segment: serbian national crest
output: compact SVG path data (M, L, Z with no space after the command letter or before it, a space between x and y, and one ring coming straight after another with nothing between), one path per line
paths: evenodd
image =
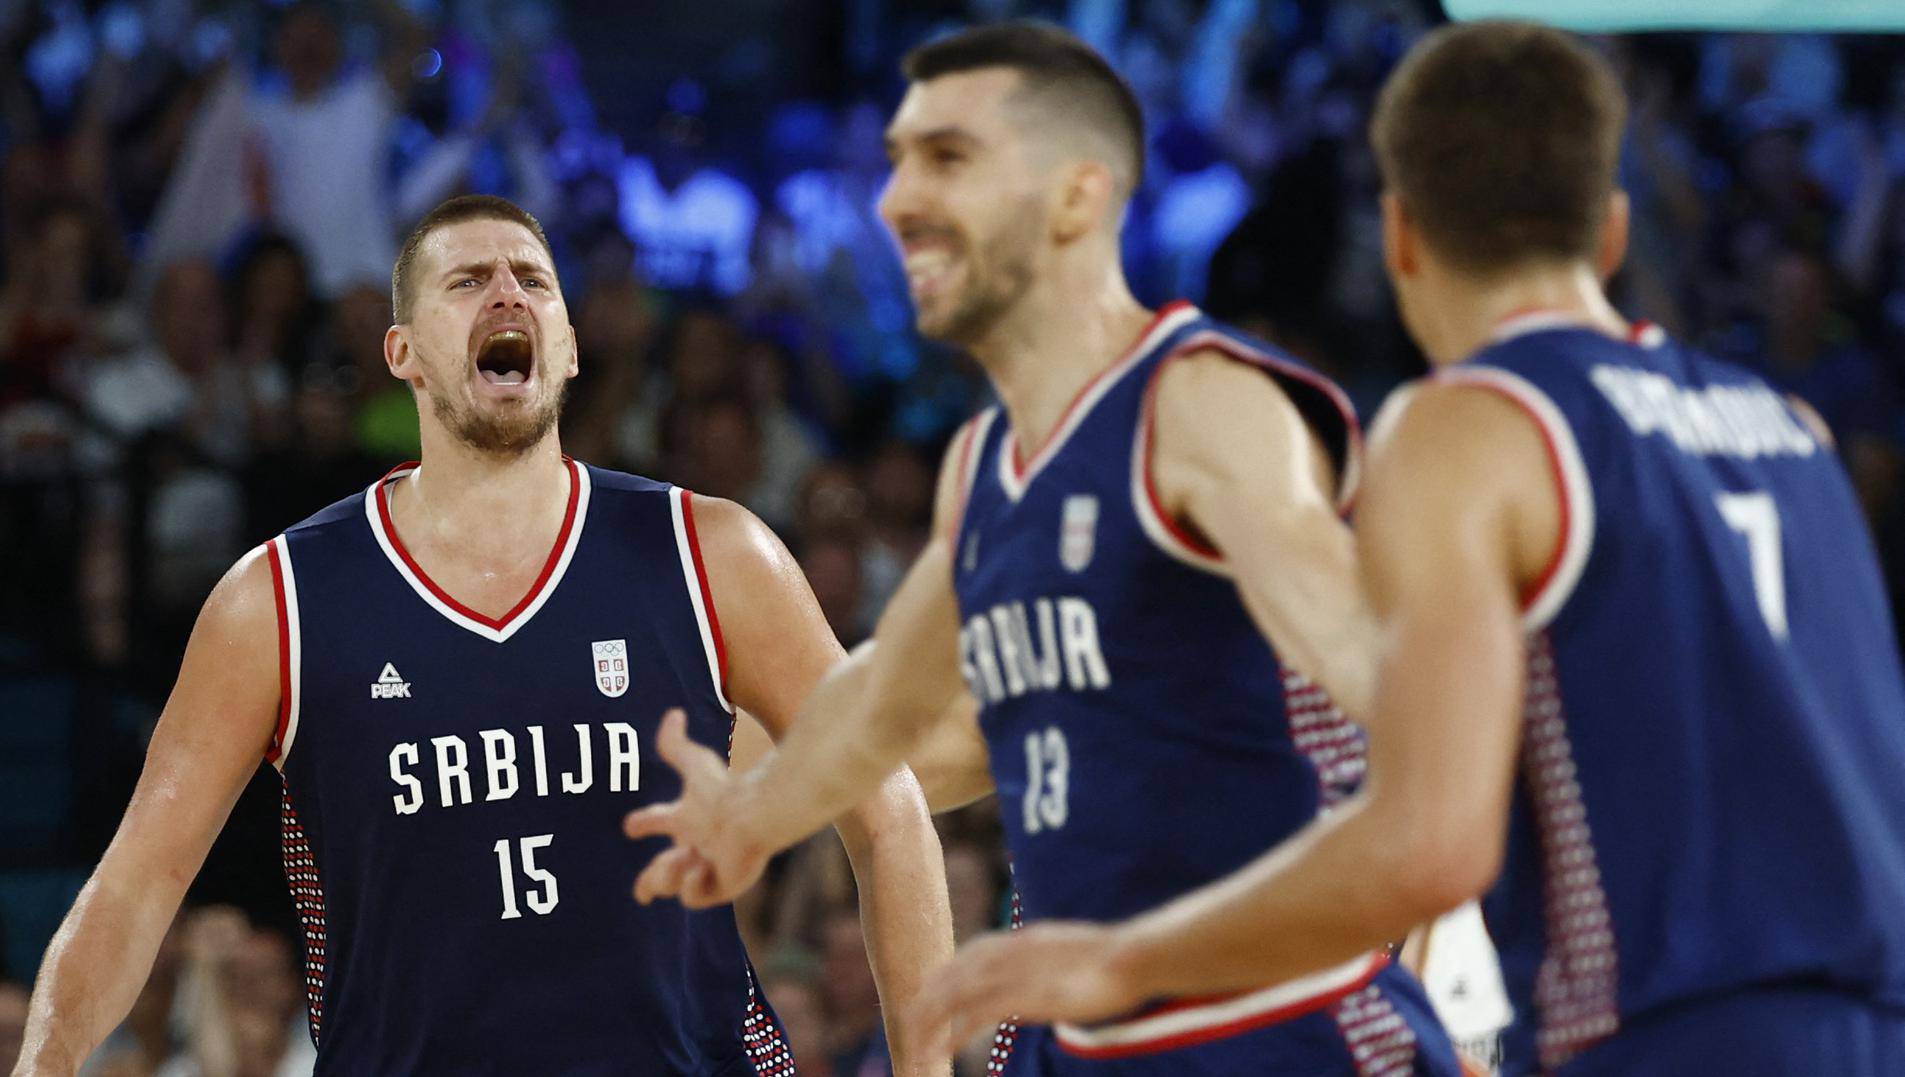
M628 649L625 639L592 642L592 656L596 684L600 692L610 698L620 697L626 692L629 684Z
M1086 568L1093 557L1095 545L1095 529L1099 511L1099 501L1094 495L1070 495L1063 502L1059 551L1061 563L1071 572L1079 572Z

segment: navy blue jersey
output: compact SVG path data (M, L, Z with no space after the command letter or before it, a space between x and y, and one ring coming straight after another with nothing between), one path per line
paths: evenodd
M629 887L660 843L633 845L619 833L625 812L678 797L680 780L652 749L661 713L683 707L693 739L725 753L734 719L723 693L724 654L694 535L692 495L674 487L568 462L569 511L538 580L516 609L495 620L464 607L426 576L389 522L385 487L409 466L287 531L268 546L280 609L283 705L271 755L284 780L285 865L306 932L310 1024L321 1074L787 1074L792 1067L755 984L729 908L690 913L674 902L637 906Z
M1165 308L1134 348L1084 389L1041 449L1024 457L1002 412L981 414L953 447L964 490L954 547L963 673L977 700L1025 919L1120 920L1232 873L1297 831L1361 778L1362 740L1317 687L1283 665L1247 613L1220 554L1161 510L1150 474L1152 395L1158 374L1173 357L1210 349L1260 368L1288 394L1335 458L1345 504L1354 488L1359 435L1347 400L1329 381L1179 304ZM1332 1007L1366 987L1385 967L1384 955L1371 954L1314 976L1239 996L1167 1004L1102 1028L1056 1027L1057 1043L1076 1056L1106 1058L1197 1043ZM1333 1010L1346 1038L1374 1027L1393 1038L1363 1052L1394 1062L1412 1054L1415 1033L1378 990L1371 1000ZM1337 1038L1329 1061L1313 1054L1308 1072L1332 1072L1344 1041Z
M1822 986L1869 1003L1905 1005L1905 697L1886 595L1864 521L1836 455L1784 398L1752 374L1681 347L1646 326L1625 342L1536 313L1511 322L1489 347L1438 377L1498 392L1525 409L1545 434L1561 499L1562 539L1547 573L1527 599L1529 659L1523 748L1505 868L1484 906L1517 1017L1506 1039L1510 1072L1558 1067L1625 1027L1740 991Z

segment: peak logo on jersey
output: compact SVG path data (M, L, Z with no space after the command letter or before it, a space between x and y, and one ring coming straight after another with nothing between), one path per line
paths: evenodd
M411 684L403 679L390 662L386 662L377 680L370 685L370 694L372 699L411 698Z
M603 695L612 698L620 697L627 691L629 684L628 651L625 639L592 642L592 660L596 686Z
M1080 572L1089 565L1095 550L1095 533L1099 512L1098 498L1093 495L1072 495L1065 499L1062 509L1059 552L1061 562L1069 571Z

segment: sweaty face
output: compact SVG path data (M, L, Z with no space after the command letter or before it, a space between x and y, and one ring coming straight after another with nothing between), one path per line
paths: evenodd
M577 371L573 331L548 254L527 229L511 221L484 219L448 225L431 233L418 251L414 301L407 330L409 352L393 364L394 372L426 390L435 419L451 434L482 452L517 456L538 444L556 426L568 381Z
M921 334L956 344L970 344L984 337L1016 303L1034 278L1035 261L1046 238L1046 188L1050 171L1029 156L1027 139L1011 112L1010 98L1021 77L1008 69L985 69L937 77L911 86L889 128L885 142L894 169L879 204L880 214L899 245Z

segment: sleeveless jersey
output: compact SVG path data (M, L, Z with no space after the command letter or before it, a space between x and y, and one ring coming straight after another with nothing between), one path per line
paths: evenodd
M1150 473L1153 392L1159 372L1176 356L1211 349L1264 370L1292 400L1334 456L1346 505L1356 479L1359 434L1349 403L1331 382L1179 303L1165 308L1131 351L1087 386L1028 463L1000 411L982 412L952 446L965 490L955 534L954 584L962 617L961 662L980 714L1025 919L1120 920L1240 869L1303 826L1361 779L1361 736L1310 681L1283 666L1246 611L1219 553L1160 510ZM1241 996L1167 1004L1111 1026L1054 1028L1060 1044L1076 1056L1109 1057L1218 1038L1316 1010L1364 988L1387 961L1372 954L1314 976Z
M499 620L465 608L428 578L391 525L385 488L414 464L310 518L267 544L279 607L282 709L270 759L282 772L285 864L306 934L308 1007L320 1074L788 1074L792 1066L756 987L729 908L692 913L672 902L640 907L629 894L634 877L662 843L631 844L619 832L626 811L678 797L680 781L652 750L661 714L682 706L693 739L725 753L734 717L723 695L724 652L695 538L692 495L677 488L568 461L569 506L559 537L529 595Z
M1505 1038L1509 1072L1556 1068L1639 1019L1747 989L1824 986L1866 1001L1905 1006L1905 703L1891 617L1866 525L1836 456L1785 399L1749 373L1683 348L1644 324L1625 342L1536 313L1506 324L1493 345L1436 376L1497 392L1524 409L1544 433L1561 500L1562 541L1547 575L1526 601L1529 659L1521 763L1504 870L1484 905L1517 1019Z

